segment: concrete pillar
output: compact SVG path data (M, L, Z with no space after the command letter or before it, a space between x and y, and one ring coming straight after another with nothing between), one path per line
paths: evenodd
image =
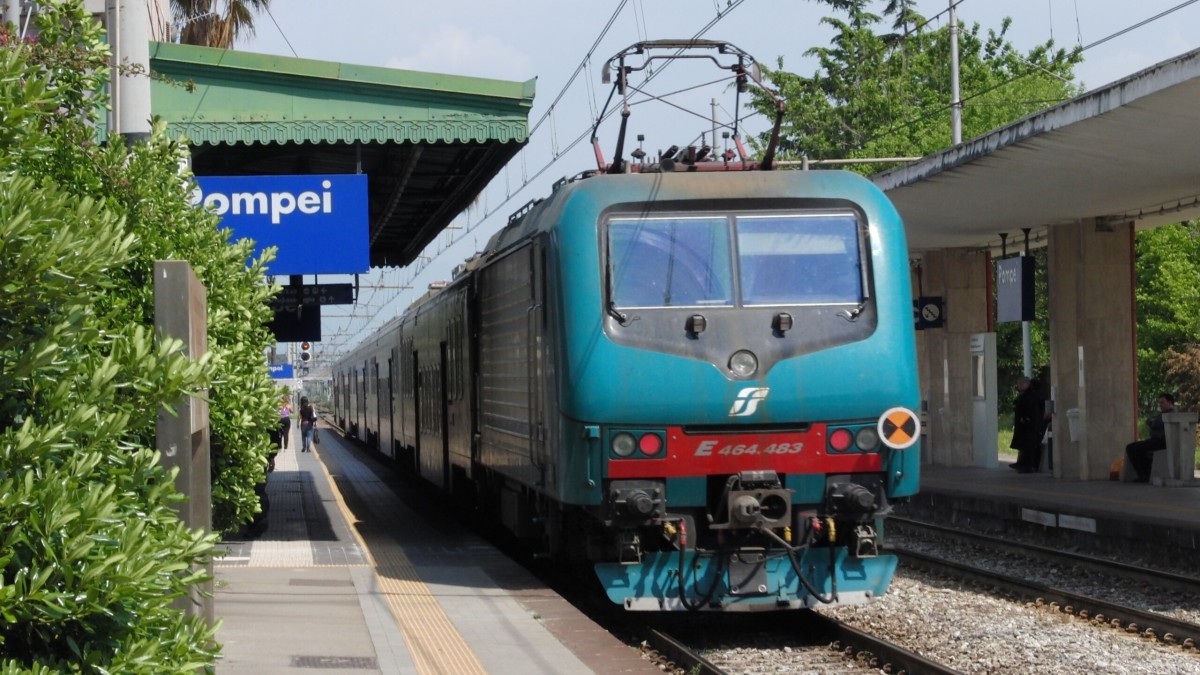
M1051 227L1048 252L1051 382L1056 408L1054 443L1054 473L1056 477L1089 480L1108 480L1111 462L1123 454L1125 444L1137 438L1135 349L1133 295L1133 240L1131 224L1114 225L1099 231L1091 218L1078 223ZM1076 440L1068 434L1067 412L1078 409Z
M121 68L116 95L116 132L124 136L127 145L150 137L151 101L149 58L150 22L147 0L115 0L118 29L114 36L114 57Z
M177 469L176 487L188 500L178 505L181 519L187 527L211 530L211 490L209 410L204 398L189 396L175 404L176 415L160 410L156 430L156 447L162 455L162 463L169 469ZM162 336L183 340L185 356L198 360L207 350L207 305L206 290L186 261L154 261L155 327ZM213 589L211 580L200 587L195 587L191 596L178 599L174 605L192 615L202 616L211 625L215 618L212 594ZM211 561L205 569L211 578L212 568Z
M943 296L945 321L943 328L923 330L919 343L922 398L928 401L928 456L933 464L948 466L973 466L973 405L970 348L971 334L988 331L989 256L983 251L963 249L947 249L925 253L922 262L924 296Z

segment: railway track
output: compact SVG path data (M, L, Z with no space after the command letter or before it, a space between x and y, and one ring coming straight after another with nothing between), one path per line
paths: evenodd
M818 672L828 675L839 673L885 673L915 675L955 675L959 672L832 617L813 611L801 611L776 614L719 614L654 615L643 618L661 636L665 636L688 655L674 657L675 672L736 673ZM704 665L699 667L684 665L697 656ZM626 615L626 620L641 621L641 617Z
M892 591L874 603L829 611L766 616L763 623L723 621L698 630L704 637L694 638L695 629L664 628L673 638L699 652L718 669L740 675L776 673L972 673L1187 673L1198 669L1195 634L1200 622L1176 619L1115 601L1106 592L1083 593L1028 579L1020 573L1004 574L974 569L966 562L954 562L926 554L923 561L912 555L905 556ZM992 541L1003 554L975 552L974 557L1009 557L1010 567L1055 568L1063 578L1094 574L1093 584L1118 588L1111 596L1141 597L1156 595L1141 586L1152 586L1159 597L1171 597L1171 607L1200 607L1188 596L1196 590L1195 580L1179 575L1166 574L1046 549L1031 563L1024 555L1027 547L989 538L971 538L975 547ZM815 623L835 617L863 630L866 636L835 621L826 629Z
M900 557L902 567L915 568L968 581L1081 619L1149 637L1188 649L1195 649L1200 642L1200 624L1087 594L949 559L945 557L897 547L888 547ZM894 522L912 538L932 535L976 547L981 547L1016 556L1025 556L1034 564L1044 563L1111 576L1125 586L1153 587L1178 592L1200 595L1200 580L1166 572L1149 571L1129 564L1045 548L1030 544L1019 544L987 536L896 518Z
M1200 594L1200 578L1179 574L1164 570L1149 569L1143 565L1136 565L1073 552L1054 549L1026 542L1019 542L905 518L892 516L888 520L889 531L919 537L935 536L971 545L979 545L996 551L1025 557L1053 564L1068 563L1076 567L1093 571L1098 573L1119 575L1133 583L1145 584L1185 593Z
M810 619L821 622L835 637L833 644L842 650L843 655L864 662L868 667L890 673L914 675L956 675L958 671L928 659L891 642L878 638L838 620L814 612Z
M549 586L614 635L635 647L667 673L694 675L717 675L789 672L819 672L825 675L887 672L893 675L962 675L960 671L945 666L835 618L813 611L773 613L653 613L629 612L607 600L587 578L560 567L550 567L526 557L519 551L504 547Z

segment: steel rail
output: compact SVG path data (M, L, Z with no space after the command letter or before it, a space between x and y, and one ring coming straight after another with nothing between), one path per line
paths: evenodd
M1193 647L1200 642L1200 626L1165 616L1007 575L977 568L922 553L892 547L891 552L898 555L902 566L922 567L934 572L948 573L958 578L990 587L1000 588L1022 598L1058 606L1061 611L1089 620L1103 621L1169 643L1179 643L1186 647Z
M814 612L804 619L814 621L821 630L828 631L832 639L841 645L844 652L848 655L860 655L864 652L870 655L870 666L886 672L901 675L964 675L961 671L956 670L930 660L920 655L848 625L834 618Z
M930 532L962 542L977 543L1002 552L1022 555L1044 561L1057 562L1068 561L1072 564L1097 572L1118 575L1131 581L1200 595L1200 578L1160 571L1083 554L1058 550L1034 544L1018 543L988 535L971 532L946 526L892 516L888 517L888 526L899 525L898 531L903 533L906 528Z

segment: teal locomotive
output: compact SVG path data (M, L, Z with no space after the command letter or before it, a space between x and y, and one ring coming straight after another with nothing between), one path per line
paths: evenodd
M902 223L888 200L867 179L837 171L713 171L599 175L560 184L551 197L521 212L443 288L436 289L342 360L334 371L335 411L343 428L457 497L471 500L548 555L587 558L611 599L632 610L800 608L824 602L860 602L887 590L897 560L881 550L881 521L895 501L916 492L919 475L918 395L908 258Z
M882 546L882 524L893 504L917 492L920 465L917 371L909 261L903 224L892 204L870 181L847 171L770 171L726 160L644 163L621 172L599 171L557 184L551 196L524 208L442 287L435 289L340 361L334 371L334 414L348 433L498 522L545 555L590 566L611 600L630 610L781 610L866 601L886 592L898 562Z

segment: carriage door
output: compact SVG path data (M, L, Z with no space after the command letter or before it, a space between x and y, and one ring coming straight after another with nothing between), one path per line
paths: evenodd
M449 371L448 362L448 344L444 341L439 344L440 359L439 376L439 394L438 399L439 413L438 417L440 427L439 431L441 440L442 470L443 489L449 491L451 484L450 435L449 422L449 393L447 380Z
M367 362L364 361L361 371L362 375L360 381L361 386L356 388L356 395L359 399L358 414L356 422L358 426L358 439L369 444L369 437L367 405L369 380L369 368Z
M548 466L546 442L544 386L546 374L545 314L544 279L545 271L544 238L538 238L530 248L532 279L528 316L529 326L529 382L531 437L531 452L534 467L541 472L536 483L540 486L546 486L548 469L552 472L554 468Z
M372 359L374 391L372 393L375 404L375 410L376 424L374 425L375 445L375 449L381 452L385 451L382 446L383 441L382 434L382 411L383 401L382 381L380 377L380 368L377 359Z
M361 399L360 395L361 393L359 385L360 377L359 369L356 365L351 372L351 378L350 387L348 390L348 396L352 397L353 404L351 408L353 415L351 422L354 437L358 438L358 435L361 431L361 426L360 417L362 413L364 403Z
M397 348L393 348L388 359L388 377L386 397L387 407L387 445L384 454L394 459L396 454L395 390L399 375L398 368Z
M412 470L419 475L421 467L420 457L421 453L422 420L421 389L420 385L421 375L419 367L418 352L414 349L410 349L411 359L411 376L409 380L411 387L411 393L413 410L412 425L410 432L413 442Z

